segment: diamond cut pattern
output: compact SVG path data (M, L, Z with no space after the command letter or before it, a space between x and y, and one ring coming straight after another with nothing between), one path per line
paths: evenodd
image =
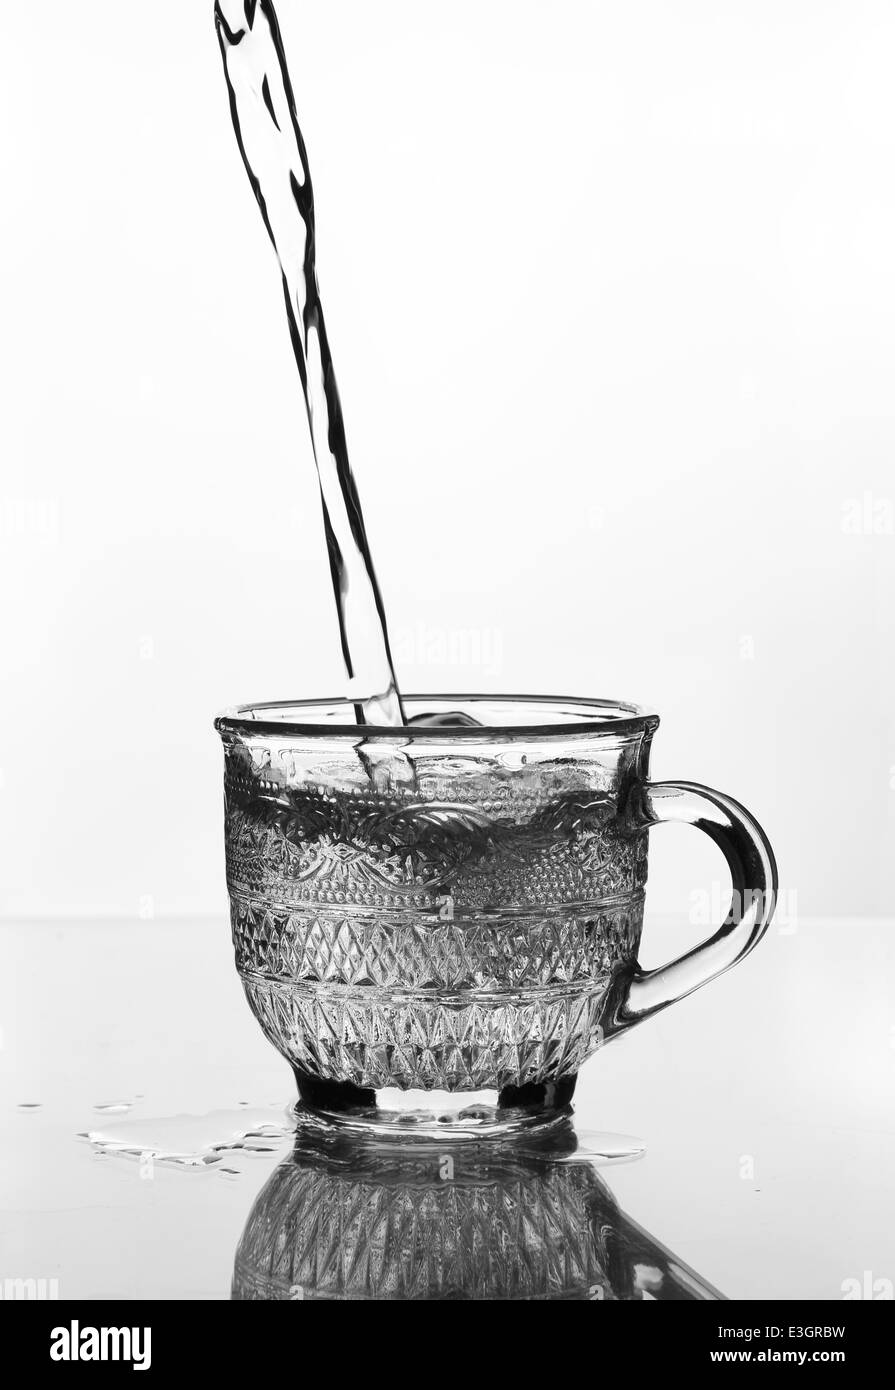
M371 1173L330 1171L324 1164L287 1162L275 1171L252 1211L237 1252L233 1284L234 1299L467 1299L636 1298L627 1263L610 1272L605 1246L606 1233L622 1234L623 1219L600 1181L585 1167L504 1171L445 1182L431 1176L438 1163L430 1157L425 1177L416 1177L403 1165L386 1179Z
M572 1077L601 1043L600 1023L606 989L528 997L480 996L467 1002L447 1004L435 997L415 997L374 989L299 985L248 979L243 979L247 998L266 1035L295 1066L321 1078L375 1088L398 1086L409 1089L473 1090Z
M636 956L642 927L643 897L639 894L608 910L572 915L537 916L506 914L443 922L426 915L295 911L233 896L231 918L237 969L255 976L312 983L391 988L493 991L580 984L603 985L616 962Z

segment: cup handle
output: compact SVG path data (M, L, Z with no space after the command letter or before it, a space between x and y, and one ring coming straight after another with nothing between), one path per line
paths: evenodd
M690 824L705 832L723 851L732 876L732 905L721 927L713 935L680 958L658 969L643 972L636 964L619 979L614 1005L603 1018L603 1037L607 1040L647 1019L711 981L742 960L764 937L773 915L778 884L776 862L766 835L750 813L732 798L698 784L683 782L663 782L643 785L633 822L641 828L674 822Z

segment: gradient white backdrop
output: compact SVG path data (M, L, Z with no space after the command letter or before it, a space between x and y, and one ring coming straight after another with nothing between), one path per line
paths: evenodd
M895 475L895 10L886 3L508 3L280 0L279 9L317 193L320 277L352 451L405 689L528 691L623 697L660 709L653 775L707 781L748 804L776 844L789 917L891 913L889 882L895 820ZM153 10L132 0L46 0L5 14L0 105L2 327L0 537L2 576L2 912L9 916L193 915L224 910L220 756L211 716L234 701L338 693L342 677L310 449L274 262L234 143L209 0ZM692 915L693 894L724 877L714 849L683 829L653 836L650 909Z

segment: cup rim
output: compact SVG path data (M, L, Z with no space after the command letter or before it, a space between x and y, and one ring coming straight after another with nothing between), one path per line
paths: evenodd
M564 711L566 706L582 710L581 718L559 718L551 722L510 723L436 727L417 725L388 726L264 716L268 712L354 708L357 701L349 696L256 702L229 707L218 714L213 723L218 733L246 736L274 736L323 738L357 741L466 743L498 739L538 739L587 735L627 736L656 729L660 716L649 708L614 699L524 694L448 694L409 694L403 697L405 706L443 702L447 704L532 705ZM599 711L607 711L604 718L599 717ZM592 711L584 718L584 710Z

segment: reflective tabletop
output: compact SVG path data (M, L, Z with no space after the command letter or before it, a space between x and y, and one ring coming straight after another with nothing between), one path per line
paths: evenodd
M0 987L0 1282L12 1293L42 1288L61 1298L471 1298L710 1299L890 1297L895 1274L895 923L884 921L801 921L778 930L739 969L600 1052L579 1077L572 1121L522 1146L370 1146L295 1122L292 1076L253 1023L233 967L228 924L221 920L5 924L0 930L5 967Z

